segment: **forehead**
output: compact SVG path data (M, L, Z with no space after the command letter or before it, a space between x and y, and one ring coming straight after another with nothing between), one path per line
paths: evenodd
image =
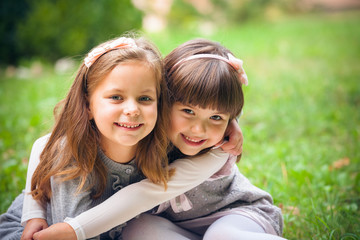
M152 69L145 63L138 61L134 61L128 62L121 63L114 67L99 83L95 88L95 90L116 88L120 89L129 90L155 89L157 88L158 82Z

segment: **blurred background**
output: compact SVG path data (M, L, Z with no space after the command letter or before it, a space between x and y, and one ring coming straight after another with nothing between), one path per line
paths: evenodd
M164 56L181 43L191 39L200 37L218 41L232 51L234 55L244 60L244 66L249 78L249 86L244 88L245 98L244 113L238 122L244 133L244 153L238 167L255 185L271 193L274 199L274 204L282 208L285 222L284 237L291 239L360 239L360 32L360 0L354 0L97 0L36 0L1 0L0 6L0 213L5 212L15 197L24 189L28 160L33 142L41 136L49 132L53 123L52 111L56 103L64 97L74 77L77 68L89 50L99 43L129 31L140 31L157 45Z

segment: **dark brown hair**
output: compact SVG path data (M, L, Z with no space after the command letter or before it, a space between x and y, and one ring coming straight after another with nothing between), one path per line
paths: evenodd
M243 91L239 80L237 71L229 64L221 60L209 58L198 58L186 61L179 62L187 57L198 54L215 54L227 58L227 54L231 52L219 43L204 39L196 39L188 41L174 49L171 53L166 56L164 60L166 80L169 92L170 100L171 105L176 102L207 108L209 107L216 110L230 114L230 119L233 119L240 114L244 103Z
M90 118L87 110L89 105L88 98L100 82L120 63L130 61L140 61L145 63L152 69L157 80L158 114L157 122L152 132L139 142L135 157L137 164L146 177L156 183L164 183L165 187L169 177L167 155L166 151L168 144L165 124L168 124L168 107L161 55L155 46L144 38L134 38L137 48L113 49L103 54L88 68L82 63L66 98L55 107L55 124L50 137L40 157L40 162L32 177L31 190L34 198L43 202L49 201L51 194L50 177L55 176L59 177L64 181L79 178L79 191L85 188L94 187L94 182L88 186L87 182L89 175L93 174L97 181L94 197L98 197L102 194L106 181L106 169L102 161L97 157L98 147L100 143L99 132L94 122Z

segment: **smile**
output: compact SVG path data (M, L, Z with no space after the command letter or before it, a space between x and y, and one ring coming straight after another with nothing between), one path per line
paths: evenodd
M191 138L183 134L181 134L181 135L185 142L186 143L189 145L194 146L199 146L203 144L206 140L202 139L197 139Z
M197 143L203 141L201 140L197 140L189 138L191 137L185 136L185 139L192 142Z
M116 123L114 124L120 127L131 129L137 128L141 126L143 124L128 124L120 123Z

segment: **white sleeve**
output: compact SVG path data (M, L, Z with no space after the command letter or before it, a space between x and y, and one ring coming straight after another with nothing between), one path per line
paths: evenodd
M121 224L144 212L189 190L202 183L220 169L227 161L229 154L224 152L220 149L213 149L207 153L197 157L178 159L169 166L176 169L174 174L169 180L167 184L168 187L166 192L162 184L155 184L146 179L140 182L132 184L119 191L99 205L81 214L75 218L66 218L65 220L75 231L78 239L85 239L93 237L111 229L116 226Z
M50 134L42 137L36 140L32 148L28 166L25 190L23 206L22 212L21 225L25 226L28 220L35 218L41 218L46 219L46 208L39 202L33 199L32 195L30 194L31 190L31 180L34 172L38 165L40 161L40 156L49 138Z

